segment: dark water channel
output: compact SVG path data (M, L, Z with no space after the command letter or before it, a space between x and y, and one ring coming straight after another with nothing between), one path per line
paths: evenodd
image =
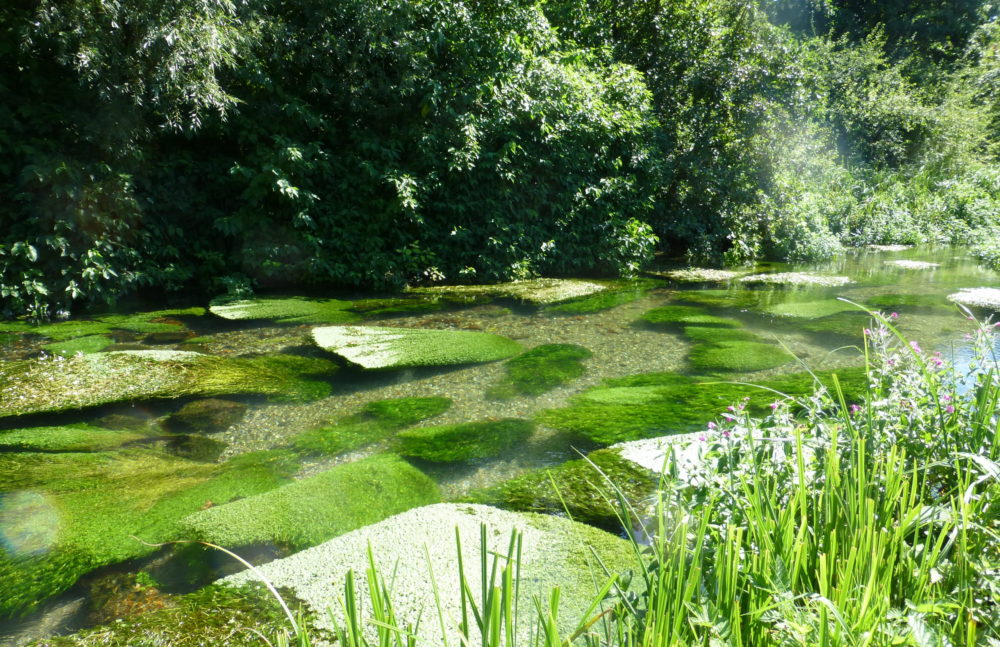
M960 363L970 361L968 320L946 296L963 288L1000 287L999 275L977 265L964 249L945 247L855 253L825 264L760 266L740 269L741 274L795 272L847 279L843 285L822 285L743 282L740 277L719 281L687 281L664 277L631 289L616 286L624 295L617 306L594 312L578 313L502 298L465 304L451 303L423 312L388 312L366 317L365 325L491 332L515 340L528 349L547 344L573 344L591 351L581 376L539 395L491 396L507 374L506 362L372 372L346 366L329 379L332 395L308 402L276 402L253 396L226 398L248 406L238 422L197 433L216 442L217 463L286 446L301 434L356 414L369 402L394 398L440 396L451 400L449 409L415 426L432 426L507 418L534 419L540 412L567 406L573 396L611 379L647 372L699 373L691 363L691 350L699 343L680 328L644 322L643 314L669 304L702 308L708 315L732 320L746 333L794 356L793 361L751 372L729 371L728 379L751 382L808 368L819 371L859 365L861 330L869 320L865 313L832 304L838 296L899 316L894 319L901 331L928 351L940 351ZM311 325L227 321L207 314L177 316L186 332L176 340L118 332L114 344L102 350L143 349L185 350L224 357L242 357L281 352L311 357L329 356L310 341ZM442 500L455 500L526 473L575 459L600 444L539 423L527 439L491 458L442 463L414 459L409 462L437 482ZM120 424L138 427L135 441L102 452L164 451L176 436L162 423L189 398L101 406L93 409L0 420L0 441L15 430L89 423L104 427ZM0 620L0 645L16 645L49 633L67 633L94 621L94 574L86 574L79 583L17 620ZM36 476L30 487L0 483L0 556L16 567L18 559L44 559L64 542L57 517L46 548L22 555L25 537L36 537L33 518L44 506L24 503L27 490L52 499L56 517L62 503L76 499L54 495ZM336 454L302 456L289 478L302 479L394 449L392 436ZM161 551L97 570L100 575L147 570L160 559L156 578L163 590L184 591L186 577L179 575L173 583L163 570L184 567ZM0 332L0 351L7 362L36 358L52 340L41 335ZM17 471L20 460L32 474L43 474L36 461L50 460L51 453L33 453L29 460L24 451L0 447L0 462ZM0 579L0 599L15 595L11 584ZM135 481L133 495L142 500L143 479ZM153 509L158 492L149 492L149 507Z

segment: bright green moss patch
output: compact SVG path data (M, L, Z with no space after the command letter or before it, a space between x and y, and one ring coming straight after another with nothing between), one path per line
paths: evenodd
M726 411L726 407L749 397L747 410L754 415L765 415L770 412L768 405L780 396L771 391L749 385L707 382L704 378L696 378L673 373L649 373L606 381L604 386L588 390L573 397L568 407L540 411L535 417L540 423L602 445L697 430ZM758 385L793 397L806 396L812 393L815 379L808 373L796 373L758 381ZM817 372L816 377L828 388L832 387L831 375L835 373L840 380L848 402L858 401L866 389L867 379L863 369L852 368L829 372Z
M520 394L536 396L569 382L581 376L585 370L582 360L592 358L592 352L580 346L571 344L548 344L536 347L508 361L505 366L507 373L506 378L496 387L490 390L490 396L502 399Z
M343 300L293 296L289 297L258 297L247 299L235 299L228 297L219 297L211 301L209 310L212 314L225 319L238 321L261 320L268 319L279 323L302 324L340 324L358 321L360 317L355 313L349 311L353 303Z
M73 635L48 638L32 645L36 647L204 647L209 644L230 647L259 647L263 644L257 632L266 636L276 636L281 630L288 631L288 620L278 602L261 584L238 588L225 586L212 585L183 596L169 596L166 607L102 626L83 630ZM285 599L290 605L294 600Z
M689 361L693 368L706 373L723 372L750 372L778 367L794 361L795 357L777 345L750 341L721 341L711 344L700 344L693 347L689 355Z
M835 299L826 299L828 300L796 302L792 301L773 305L763 309L767 313L783 317L810 319L814 319L844 312L859 311L858 307L846 302Z
M752 308L758 305L763 293L757 291L745 289L706 289L702 290L683 290L676 293L673 298L676 302L691 303L709 307L744 308Z
M537 305L553 304L594 294L607 289L604 284L576 279L533 279L498 284L478 285L457 285L410 288L406 291L413 294L463 299L487 297L488 298L505 298L518 300Z
M370 402L358 413L298 435L289 444L295 450L303 453L337 455L388 438L401 428L435 416L450 408L452 400L442 397L404 397Z
M467 497L470 502L492 505L509 510L553 514L568 514L573 520L617 531L621 529L614 487L620 489L629 503L636 504L654 493L656 482L648 471L620 457L615 450L599 450L589 454L586 459L573 460L557 466L528 473L487 489L474 492Z
M684 335L689 339L696 342L703 342L712 343L724 341L760 341L759 337L751 332L740 329L726 328L714 326L684 326Z
M397 436L399 453L403 455L441 463L487 458L497 455L530 437L534 429L534 424L530 421L518 419L499 420L416 428L400 432Z
M0 451L67 452L87 452L109 450L146 436L139 433L104 429L83 424L65 426L18 429L0 432Z
M7 594L0 599L0 618L24 611L75 583L79 577L98 568L145 555L156 549L133 539L133 535L149 543L184 538L177 525L181 518L202 508L273 489L288 475L288 460L269 453L248 456L221 465L192 462L152 449L138 447L109 452L81 453L0 453L0 579Z
M393 315L411 314L438 311L444 307L444 303L440 300L421 298L388 298L384 299L365 299L352 302L351 310L362 314L366 317L373 317Z
M327 360L278 355L249 358L227 358L180 351L121 351L71 357L7 362L0 364L0 417L78 409L117 402L235 394L260 394L283 400L308 400L329 394L329 385L325 382L310 380L303 377L334 373L337 365Z
M374 443L389 437L396 431L393 427L386 425L381 425L374 421L348 422L341 421L306 431L295 436L288 445L293 449L303 454L336 455Z
M569 315L588 314L613 308L639 299L646 295L650 289L663 284L659 281L648 279L640 279L631 281L621 281L610 284L607 289L588 296L546 307L544 311Z
M35 325L22 321L0 322L0 332L9 332L38 335L57 341L63 341L81 337L106 335L115 330L122 330L137 333L147 333L170 332L184 330L180 321L172 321L171 317L188 316L198 316L205 313L203 307L177 310L164 310L126 315L112 314L96 316L89 319L80 319Z
M319 544L328 539L411 508L436 502L440 499L436 483L397 456L382 454L354 463L343 464L311 477L291 483L270 492L197 512L185 518L183 524L185 532L192 537L229 547L272 544L296 550Z
M507 358L519 352L523 348L518 343L504 337L483 332L358 326L332 326L313 329L313 337L319 346L342 357L352 363L367 369L385 369L420 366L438 366L488 362Z
M872 322L871 316L861 310L854 312L845 312L804 322L801 326L806 331L825 335L832 334L855 339L860 341L864 329L870 327Z
M87 354L99 352L103 350L115 342L114 340L104 335L88 335L90 336L81 337L60 342L54 342L42 345L42 348L49 353L67 356L74 355L77 353Z
M443 397L404 397L374 401L363 406L362 412L384 423L399 427L410 425L443 413L451 407L453 400Z
M693 325L737 328L742 326L742 322L712 315L703 309L695 306L671 305L650 310L642 315L642 320L648 323L656 325Z

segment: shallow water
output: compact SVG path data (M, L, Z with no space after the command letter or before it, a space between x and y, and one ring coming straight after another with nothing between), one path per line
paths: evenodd
M692 373L687 356L693 343L679 332L644 324L639 317L648 310L670 304L700 304L713 314L740 320L749 332L779 343L798 358L796 362L751 374L733 374L729 380L749 381L806 368L820 370L860 364L861 330L869 319L863 315L838 314L847 323L774 314L787 312L791 305L845 298L858 303L879 303L884 313L899 313L895 321L902 332L929 351L941 351L961 365L972 358L966 336L972 323L945 297L963 287L1000 286L1000 275L977 265L964 249L945 247L890 252L858 252L824 264L770 264L753 269L758 272L802 272L849 277L851 283L837 287L792 286L744 283L740 281L686 283L667 279L634 301L597 313L569 315L506 300L476 305L454 305L436 312L376 318L367 322L374 325L488 331L514 339L528 348L551 343L578 344L593 352L582 377L536 397L521 396L506 400L491 399L486 393L504 378L504 362L439 369L415 369L369 373L347 367L332 378L333 395L313 402L295 404L246 399L251 408L242 422L210 435L228 445L221 460L243 453L282 446L298 434L355 412L370 401L407 396L446 396L454 402L449 410L421 425L434 425L498 418L530 418L540 410L565 406L571 396L608 379L647 372ZM447 500L534 469L562 463L594 448L541 425L527 442L496 458L441 466L419 461L414 463L438 482ZM196 349L204 353L229 356L311 348L308 326L233 323L208 316L184 321L199 337L199 343L156 347ZM156 419L171 411L171 404L151 403L59 415L59 423L91 420L114 411ZM299 478L388 448L378 443L340 456L306 461L299 470ZM16 336L2 349L8 360L37 355L42 340ZM918 269L891 264L898 259L934 263L935 267ZM27 426L10 420L5 427ZM817 320L834 327L816 327ZM846 328L854 335L832 331Z

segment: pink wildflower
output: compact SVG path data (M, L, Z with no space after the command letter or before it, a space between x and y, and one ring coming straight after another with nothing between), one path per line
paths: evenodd
M910 344L911 348L917 353L920 354L922 351L917 342L915 341L911 341Z
M945 409L945 411L949 414L954 413L955 409L954 405L949 404Z
M898 314L897 312L892 312L889 316L893 319L897 319L899 315Z
M712 430L716 429L716 425L715 423L710 421L707 424L708 429Z

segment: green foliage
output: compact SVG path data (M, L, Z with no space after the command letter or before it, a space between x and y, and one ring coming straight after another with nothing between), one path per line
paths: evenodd
M505 365L507 374L500 384L490 389L489 396L501 399L522 395L537 396L581 376L585 370L581 360L588 359L592 356L590 351L580 346L572 344L545 344L534 348L508 361Z
M518 419L503 419L458 424L415 428L400 432L397 437L398 443L397 449L402 455L439 463L448 463L475 459L490 458L522 443L530 437L534 430L534 424L530 421Z
M285 485L269 492L191 514L183 520L184 531L191 537L230 547L257 545L276 545L296 550L315 545L333 537L415 507L437 502L440 498L436 484L428 477L395 455L381 454L356 462L343 464L311 477Z
M972 250L974 255L985 265L995 270L1000 271L1000 237L994 231L994 235L986 238L975 245Z

